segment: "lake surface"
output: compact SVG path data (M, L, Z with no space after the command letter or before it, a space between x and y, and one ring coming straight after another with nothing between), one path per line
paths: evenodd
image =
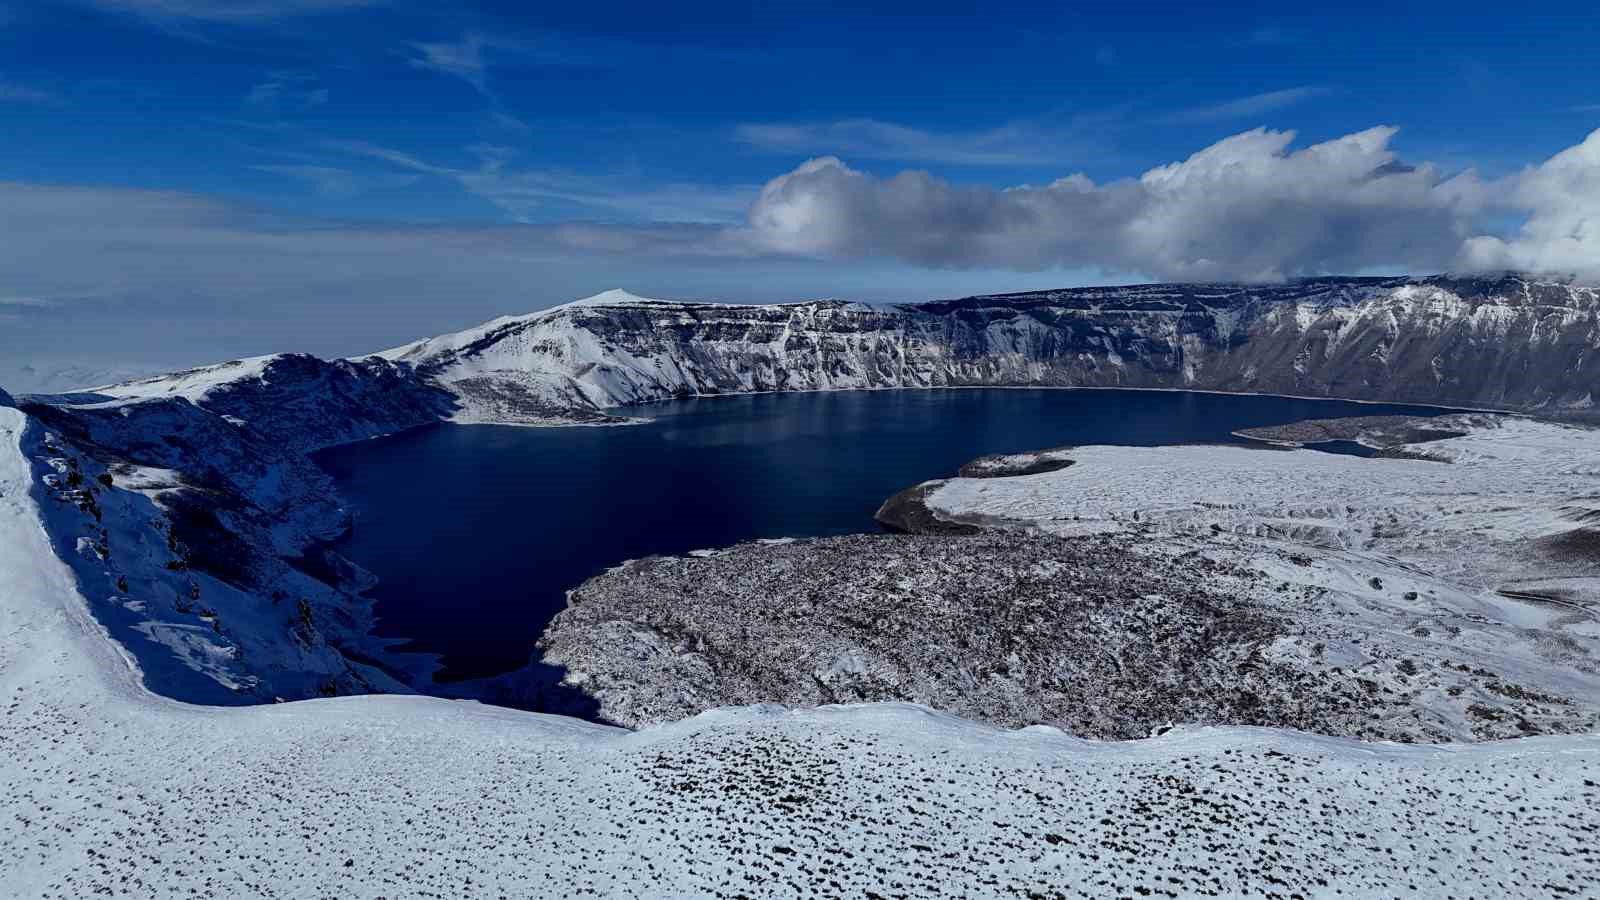
M438 425L325 451L317 456L355 513L356 525L339 549L382 579L373 591L381 635L411 639L406 649L441 654L441 682L494 674L523 666L546 623L565 606L565 591L625 559L719 547L759 538L832 535L877 530L872 514L890 494L926 479L948 476L975 456L1077 444L1162 445L1188 443L1246 443L1229 435L1237 429L1334 416L1440 413L1425 407L1159 391L1001 389L962 389L757 395L684 400L617 410L654 420L639 426L536 428ZM1354 444L1329 448L1359 453Z

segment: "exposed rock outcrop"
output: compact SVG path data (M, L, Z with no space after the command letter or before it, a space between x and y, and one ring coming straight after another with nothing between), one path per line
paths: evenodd
M722 705L765 702L799 705L904 699L1008 728L1044 722L1084 737L1107 739L1143 737L1170 723L1253 724L1372 739L1440 741L1501 734L1584 731L1600 724L1600 705L1507 684L1485 669L1459 664L1452 650L1424 649L1409 660L1351 652L1368 634L1313 601L1314 595L1268 576L1255 560L1228 562L1204 541L1136 540L1126 535L1063 538L1006 531L987 531L971 536L856 536L737 547L705 558L651 559L613 570L581 585L541 639L545 662L566 667L568 685L595 698L605 719L634 727L683 718Z

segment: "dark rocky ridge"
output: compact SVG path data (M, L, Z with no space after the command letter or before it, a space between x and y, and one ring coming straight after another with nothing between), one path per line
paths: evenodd
M1466 432L1430 427L1428 420L1407 416L1364 416L1333 419L1309 420L1281 425L1238 430L1234 434L1252 439L1292 445L1311 444L1332 441L1356 441L1378 449L1384 449L1463 436Z

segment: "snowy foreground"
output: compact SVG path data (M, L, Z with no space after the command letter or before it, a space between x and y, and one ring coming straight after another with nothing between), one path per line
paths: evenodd
M1448 748L1357 743L1263 729L1178 729L1150 741L1089 743L1041 727L1006 733L898 703L790 711L767 706L713 711L684 722L637 732L432 698L373 695L236 709L186 705L147 693L131 660L99 627L45 534L22 441L27 417L0 407L0 882L7 897L141 896L949 896L1520 895L1591 894L1600 880L1600 737L1546 737Z

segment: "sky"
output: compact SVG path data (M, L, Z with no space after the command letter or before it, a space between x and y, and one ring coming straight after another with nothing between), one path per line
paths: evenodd
M0 0L0 384L17 390L55 389L184 365L279 351L351 355L620 287L645 296L764 301L833 296L889 302L1085 284L1163 280L1275 281L1311 274L1521 269L1589 280L1600 276L1600 16L1582 4L1480 12L1468 5L1232 4L1226 12L1179 4L633 4L446 3L405 0Z

